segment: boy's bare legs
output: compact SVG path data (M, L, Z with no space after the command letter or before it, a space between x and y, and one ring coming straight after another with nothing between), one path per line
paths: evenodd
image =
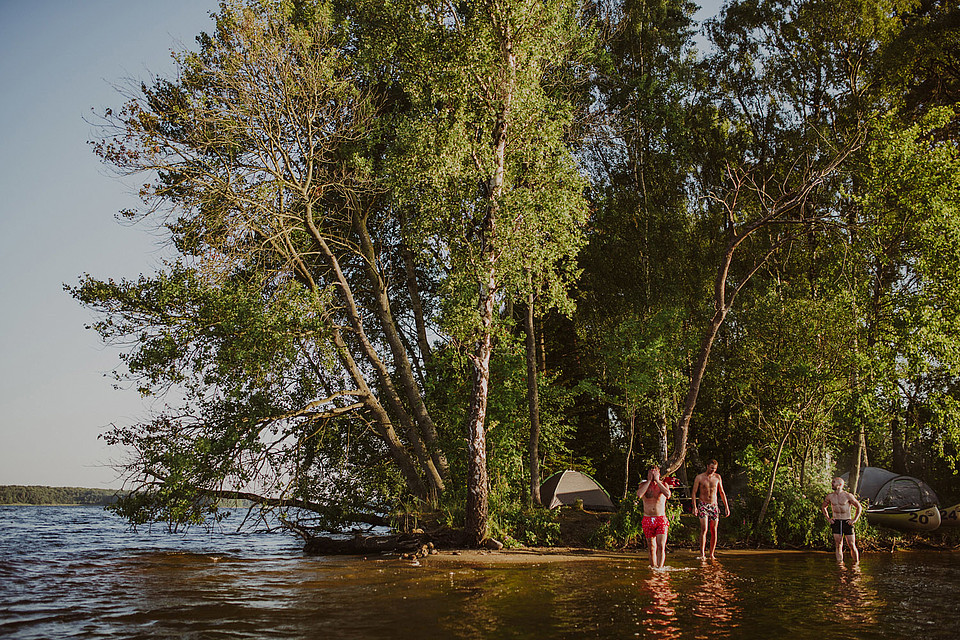
M652 568L657 568L658 552L658 540L659 536L654 536L647 539L650 557L650 564Z
M854 566L859 563L859 552L855 540L855 535L848 535L844 537L851 552Z
M704 517L699 518L700 526L700 542L701 552L698 558L700 560L706 560L706 547L708 523L708 519Z
M843 540L844 536L840 534L833 534L835 545L835 553L836 559L838 563L843 563Z
M667 534L659 534L654 539L656 542L658 554L658 563L655 567L662 568L665 564L666 542L667 538Z
M715 559L715 550L717 542L718 536L718 528L719 520L712 520L709 522L710 536L710 559Z

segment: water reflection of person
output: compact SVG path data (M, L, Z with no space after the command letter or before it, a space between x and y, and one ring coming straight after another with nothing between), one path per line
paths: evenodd
M666 640L682 637L677 614L677 603L680 595L672 588L670 574L665 572L656 572L644 581L644 589L650 597L649 605L643 609L644 617L643 621L647 632L644 637Z
M843 562L843 545L845 540L850 549L854 564L859 563L859 554L855 539L854 524L859 520L863 510L861 504L853 494L844 490L844 480L838 477L834 477L831 484L833 491L827 494L822 503L821 508L824 515L830 523L835 543L835 553L838 564ZM829 504L832 513L828 513L827 508ZM854 517L852 513L853 509L857 510Z
M742 617L742 613L737 604L736 592L734 586L735 576L718 563L711 563L703 568L701 572L702 582L698 589L698 596L695 601L693 609L694 615L710 620L716 626L715 631L722 632L728 632L737 626Z
M647 541L650 554L650 565L655 568L663 568L665 561L665 550L669 524L666 517L665 505L671 494L670 487L661 482L659 469L655 467L648 470L647 479L640 484L636 495L642 499L644 515L642 522L643 533Z
M837 600L833 611L840 623L875 623L876 598L878 593L863 583L860 565L854 565L848 569L839 564Z

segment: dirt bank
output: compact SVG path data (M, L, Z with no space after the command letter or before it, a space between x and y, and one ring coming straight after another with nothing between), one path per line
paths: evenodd
M442 551L423 560L430 563L479 563L491 565L516 564L567 563L616 560L647 561L648 557L646 550L609 551L566 547L536 548L506 549L498 551L474 550ZM828 554L833 555L831 551L760 549L732 549L722 551L718 550L718 559L735 556L785 554ZM678 549L669 553L667 557L695 559L698 553L687 549Z

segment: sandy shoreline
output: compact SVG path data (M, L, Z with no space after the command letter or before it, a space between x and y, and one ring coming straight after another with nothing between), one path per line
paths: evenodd
M476 550L443 551L420 560L427 563L447 563L476 562L486 564L521 564L564 563L619 560L648 561L648 552L644 550L628 551L609 551L574 548L522 548L520 549L505 549L497 551ZM717 558L739 556L762 555L832 554L833 551L805 550L749 549L718 550ZM695 560L698 554L693 550L679 549L668 554L668 558L680 558Z

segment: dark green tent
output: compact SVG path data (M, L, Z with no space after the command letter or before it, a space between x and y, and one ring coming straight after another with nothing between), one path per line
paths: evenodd
M920 479L911 476L901 475L876 467L865 467L861 472L860 481L855 493L868 500L871 508L923 508L938 504L938 498L932 489ZM848 482L849 473L840 476Z

